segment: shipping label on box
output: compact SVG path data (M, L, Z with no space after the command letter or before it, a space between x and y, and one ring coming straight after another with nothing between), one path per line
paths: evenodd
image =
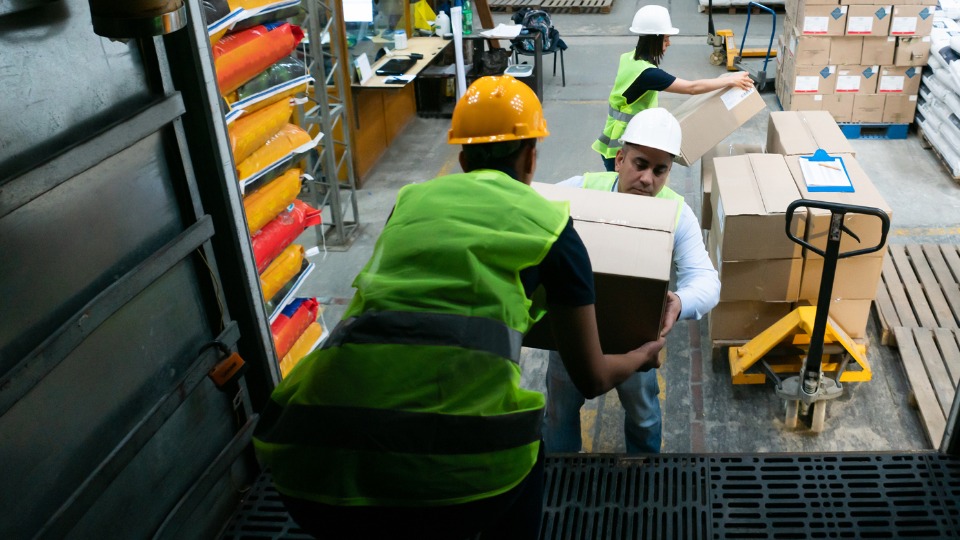
M797 13L796 28L799 34L805 35L842 36L845 32L848 6L830 5L801 5Z
M885 36L888 34L891 18L891 5L854 5L848 7L846 35L874 36Z
M596 315L602 348L605 353L615 354L627 352L657 338L661 327L672 260L673 238L678 203L657 198L559 186L533 182L532 187L549 200L569 201L574 227L586 246L593 269L596 294ZM556 350L548 313L524 338L524 345L529 347Z
M898 38L890 36L885 37L864 37L863 42L861 58L859 62L862 65L892 65L894 62L894 56Z
M681 126L682 138L680 154L675 157L676 162L686 166L692 165L711 149L758 113L766 108L765 102L755 89L744 91L737 88L718 90L690 98L672 111Z
M855 154L853 147L829 113L824 111L789 112L783 111L770 112L768 124L766 148L768 152L785 155L811 155L819 148L831 154L839 153Z
M852 65L861 63L862 50L864 37L856 37L842 36L844 37L822 38L807 38L810 39L828 39L830 44L829 61L824 63L835 65Z
M733 260L738 261L768 259L787 259L799 257L801 252L799 245L789 240L785 233L785 213L788 205L800 197L784 157L776 154L749 154L740 156L714 158L715 176L712 196L714 215L717 225L711 232L721 250L719 261ZM797 212L793 217L790 227L794 234L803 235L805 230L805 213Z
M762 144L746 144L720 143L701 158L701 191L702 195L701 202L701 224L702 228L709 230L713 219L713 214L711 198L713 180L715 176L715 169L713 161L715 157L742 155L750 153L764 153L764 148Z
M885 96L882 123L901 124L908 124L913 122L917 106L917 95L895 94L890 94ZM953 114L951 118L956 118Z
M890 25L889 34L892 36L925 36L930 34L932 29L934 17L932 8L928 6L910 5L894 5L892 9L892 19Z
M838 66L836 86L835 93L858 93L871 94L876 93L879 69L879 66L861 66Z
M833 299L873 299L876 295L881 276L883 261L883 257L858 256L838 260L831 294ZM803 261L803 269L798 299L814 301L818 299L823 271L824 259L817 257L805 257ZM883 249L881 255L887 250Z
M859 94L854 96L853 122L868 123L878 123L882 121L883 111L885 104L885 95L873 95Z
M915 66L908 67L884 66L881 71L877 89L877 94L894 93L898 93L915 95L919 92L922 70Z
M836 77L836 66L832 65L822 66L797 66L789 64L785 67L784 74L784 78L788 78L793 82L790 85L794 94L834 94Z
M931 46L931 36L914 36L912 37L900 37L896 38L896 46L893 63L896 66L923 66L927 65L929 58Z
M853 188L854 192L812 192L808 190L801 169L798 156L789 156L785 158L802 198L812 200L855 205L877 208L892 217L892 211L887 203L854 156L838 154L843 160L844 166ZM874 216L859 214L846 214L843 224L860 238L859 242L847 233L842 236L840 250L844 252L875 246L879 243L882 231L880 220ZM809 209L806 226L806 241L820 250L825 250L830 221L831 212L821 209ZM882 257L882 251L860 257ZM808 250L804 256L818 258L818 255Z

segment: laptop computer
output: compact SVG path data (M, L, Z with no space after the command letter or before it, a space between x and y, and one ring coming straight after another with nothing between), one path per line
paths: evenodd
M411 58L392 58L385 63L376 70L375 73L380 76L391 76L402 75L414 65L417 61L417 59Z

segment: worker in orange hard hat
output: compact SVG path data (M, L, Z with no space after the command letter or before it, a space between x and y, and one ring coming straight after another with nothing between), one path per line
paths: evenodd
M536 140L549 134L539 101L528 86L508 76L480 78L472 84L455 108L448 141L463 146L459 158L464 172L404 187L369 262L355 279L356 294L342 321L319 350L307 357L277 386L253 437L259 458L271 469L275 483L294 519L307 531L319 537L350 538L538 538L542 511L544 451L539 437L545 396L520 387L520 346L523 336L549 307L558 345L573 381L584 395L595 396L612 388L637 371L658 367L662 339L620 356L601 352L595 316L592 271L584 245L574 230L566 203L549 202L529 186L536 168ZM546 294L533 296L541 286Z

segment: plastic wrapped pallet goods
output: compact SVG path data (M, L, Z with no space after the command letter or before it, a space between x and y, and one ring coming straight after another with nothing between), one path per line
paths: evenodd
M960 19L960 0L938 0L935 12L935 17L941 17L953 20Z
M249 230L251 234L259 230L273 219L293 202L300 191L301 184L300 180L301 170L296 168L287 171L280 176L261 188L245 197L243 203Z
M264 298L267 302L271 301L276 294L301 271L305 255L303 247L296 244L289 246L276 258L270 264L260 276L260 280Z

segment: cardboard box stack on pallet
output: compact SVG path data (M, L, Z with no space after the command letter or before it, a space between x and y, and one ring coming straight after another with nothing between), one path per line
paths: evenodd
M838 123L863 123L908 124L914 120L922 68L927 63L934 10L938 0L899 0L892 4L875 0L787 0L786 17L779 43L776 89L784 111L821 110L830 112Z
M960 62L956 62L960 57L960 25L953 18L960 18L960 2L955 2L955 7L951 10L937 10L931 38L929 64L924 70L921 83L916 121L924 136L940 157L954 179L960 179L960 124L957 120L960 116Z
M751 339L799 305L816 305L824 261L821 257L791 241L785 231L787 206L800 198L875 207L891 215L891 210L856 160L854 151L827 111L771 112L765 154L751 153L732 155L728 147L718 147L719 157L704 160L704 168L713 179L712 191L705 194L712 207L712 224L709 232L708 251L720 274L721 285L720 304L710 313L709 330L712 342L743 342ZM875 253L839 261L830 306L831 317L853 338L865 338L867 321L879 281L885 249ZM800 165L801 156L811 156L819 148L834 156L841 156L854 189L853 193L809 192ZM825 226L829 221L829 212L798 209L790 223L791 233L822 249L826 244ZM841 252L875 245L881 235L880 220L850 215L843 223L861 238L861 246L848 236L842 241Z

